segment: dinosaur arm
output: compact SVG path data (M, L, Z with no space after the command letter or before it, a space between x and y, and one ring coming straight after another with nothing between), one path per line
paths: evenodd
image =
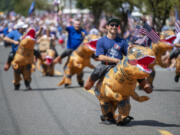
M80 68L82 68L82 64L75 60L74 59L73 64L74 66Z
M133 99L139 102L143 102L149 100L149 97L145 96L140 96L134 91L132 95L131 95Z
M123 96L119 93L112 91L112 89L106 84L105 83L104 92L106 93L104 93L106 97L110 98L114 100L119 101L123 100Z

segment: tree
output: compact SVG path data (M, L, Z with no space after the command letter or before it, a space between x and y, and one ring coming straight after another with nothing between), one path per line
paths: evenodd
M100 17L105 7L104 6L106 2L106 0L77 0L77 2L76 6L81 9L88 8L91 12L93 15L95 19L94 20L94 24L98 29L99 21Z
M145 15L146 14L152 14L152 24L155 30L159 32L161 31L162 27L166 24L166 20L169 18L171 10L173 10L176 2L179 2L175 0L168 1L170 0L145 0L143 1L146 7Z

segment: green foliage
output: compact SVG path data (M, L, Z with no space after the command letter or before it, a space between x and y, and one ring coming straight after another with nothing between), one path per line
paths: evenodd
M36 3L35 8L38 9L47 9L47 1L45 0L0 0L0 11L6 11L6 12L14 10L16 12L22 15L26 16L28 15L28 11L30 6L33 1L37 2Z
M168 1L170 0L144 0L144 3L146 7L146 11L143 13L148 14L152 14L152 22L155 29L160 32L162 27L165 25L166 21L167 18L168 20L171 10L172 10L174 6L174 2L175 2L174 0Z

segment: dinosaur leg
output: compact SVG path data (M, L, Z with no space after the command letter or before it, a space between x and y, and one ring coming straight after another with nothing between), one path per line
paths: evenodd
M69 75L66 75L65 82L65 87L69 86L71 83L71 77L73 76Z
M41 60L38 59L37 62L36 66L39 71L42 72L43 72L41 68L42 63Z
M78 74L77 75L77 79L78 83L82 88L84 86L84 82L82 78L83 78L83 72L82 72Z
M156 73L155 70L153 70L149 77L148 76L147 80L151 85L153 89L153 83L155 76Z
M15 70L14 68L14 78L13 82L14 84L14 88L15 90L19 90L20 86L21 75L20 77L21 72L20 69Z
M22 71L23 76L24 78L24 82L27 89L30 90L32 89L30 85L31 79L31 65L30 64L26 66L25 65Z
M115 123L116 122L114 118L115 108L114 104L111 102L105 102L102 100L100 100L100 105L102 113L101 117L100 115L101 120L109 123Z
M116 120L117 125L126 125L134 118L130 116L129 115L131 107L130 102L130 98L129 98L125 100L122 100L122 101L118 103L118 109L117 122Z

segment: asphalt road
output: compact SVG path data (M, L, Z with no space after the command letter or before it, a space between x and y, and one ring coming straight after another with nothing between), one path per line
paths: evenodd
M41 73L37 71L32 74L32 81L31 85L33 89L30 91L26 91L23 81L21 83L21 91L14 91L12 82L13 76L12 68L7 72L3 71L3 66L7 58L10 48L5 48L0 45L0 135L180 135L180 83L175 83L173 79L174 77L174 71L170 71L156 67L157 72L154 84L154 89L153 93L149 94L150 100L143 103L139 103L131 99L132 108L130 115L136 119L129 124L129 125L121 127L121 126L102 124L99 117L101 113L98 101L94 95L86 91L77 84L75 76L72 78L73 82L70 88L66 89L63 87L57 87L57 83L61 80L62 76L47 77L43 77ZM92 70L86 68L84 79L86 80ZM56 69L62 72L62 65L56 65ZM144 92L137 89L136 91L141 95L146 95ZM59 53L63 50L59 47L57 47ZM94 65L98 64L93 61Z

